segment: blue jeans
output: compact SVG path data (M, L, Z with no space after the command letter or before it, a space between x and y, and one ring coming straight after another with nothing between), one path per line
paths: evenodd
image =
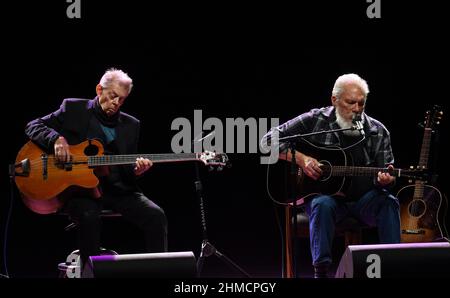
M310 243L313 265L329 264L332 262L331 253L332 242L334 237L335 225L347 216L352 216L371 227L378 226L378 234L380 243L400 243L400 226L399 203L397 198L390 194L387 190L381 189L373 189L362 196L358 201L352 202L344 202L327 195L319 195L304 205L309 216L310 239Z

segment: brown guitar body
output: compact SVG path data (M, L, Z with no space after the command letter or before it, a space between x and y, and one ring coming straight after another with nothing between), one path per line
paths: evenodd
M15 180L17 186L20 191L25 203L29 208L38 213L45 214L53 212L60 204L56 196L71 186L77 186L85 188L94 188L98 185L99 181L94 173L94 169L89 167L84 162L88 160L84 150L89 146L89 142L98 148L97 156L103 154L103 146L99 141L93 140L81 143L70 147L70 151L73 158L71 168L65 168L56 162L54 155L50 154L46 155L44 151L31 141L25 144L18 153L16 160L16 165L27 159L29 162L29 170L26 176L16 175ZM43 155L47 156L47 162L44 161ZM44 172L46 162L46 170L46 176ZM18 173L21 173L19 169Z
M430 185L424 185L418 182L419 186L411 185L403 187L398 193L397 196L401 203L400 209L401 223L401 242L407 243L422 242L430 242L442 239L443 235L440 220L440 211L444 202L440 191L436 188ZM417 196L417 187L421 188L421 196Z

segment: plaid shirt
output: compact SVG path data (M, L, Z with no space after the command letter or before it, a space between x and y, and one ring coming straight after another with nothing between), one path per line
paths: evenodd
M382 123L375 119L368 116L367 114L363 113L364 127L366 138L363 142L363 152L366 166L384 167L395 162L391 146L390 133ZM292 135L323 131L328 130L340 129L340 126L336 123L335 108L331 106L318 109L314 109L272 129L261 141L270 143L271 135L275 129L279 131L279 138ZM337 132L333 133L327 133L308 137L307 140L319 146L337 146L342 147L342 141L340 138L340 133ZM281 143L280 148L280 152L286 151L287 143Z

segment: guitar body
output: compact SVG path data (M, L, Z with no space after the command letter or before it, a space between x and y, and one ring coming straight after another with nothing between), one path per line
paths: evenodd
M98 140L90 140L70 147L70 151L74 159L70 168L64 168L57 164L54 155L45 153L40 147L30 141L23 146L19 152L16 159L16 165L28 159L28 169L22 168L22 172L17 173L15 177L16 184L23 197L26 204L34 207L32 209L40 210L39 201L47 201L43 204L57 206L55 197L70 186L77 186L85 188L94 188L98 185L99 181L94 173L94 169L87 166L86 161L88 152L96 152L95 156L103 154L103 146ZM26 176L21 176L25 170L28 170ZM42 205L42 212L47 212L45 207ZM43 156L47 156L47 161L43 161ZM51 211L55 207L49 207Z
M306 175L300 167L298 173L298 196L302 198L307 198L318 194L329 195L344 195L352 185L352 177L344 176L334 176L332 170L324 173L319 179L315 180ZM336 166L353 166L353 160L351 155L347 152L338 147L328 147L327 149L311 148L305 148L302 152L318 160L323 165L331 169Z
M270 187L270 192L273 193L277 201L284 203L289 203L320 194L333 195L343 193L351 186L351 178L343 176L334 176L330 173L324 175L317 180L314 180L305 174L301 168L295 165L295 170L292 169L292 163L284 160L280 160L275 164L270 167L269 173ZM302 152L317 159L321 163L328 166L337 165L347 166L352 164L352 160L351 155L347 153L343 150L337 147L329 147L333 150L328 150L303 147Z
M401 230L401 242L411 243L412 242L430 242L443 237L440 220L439 217L443 202L442 194L438 189L430 185L420 185L423 189L423 196L420 197L414 196L416 185L410 185L402 188L397 194L400 202Z

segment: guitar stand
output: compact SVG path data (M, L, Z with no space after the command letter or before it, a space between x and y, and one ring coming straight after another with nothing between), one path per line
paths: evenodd
M207 234L206 219L202 194L202 184L200 179L199 168L198 163L195 163L196 177L195 186L196 192L199 202L202 227L202 235L203 237L199 259L197 261L197 273L199 277L201 273L203 268L204 259L212 255L216 256L226 264L231 267L237 270L241 273L246 277L251 277L250 275L234 262L215 248L208 240Z

